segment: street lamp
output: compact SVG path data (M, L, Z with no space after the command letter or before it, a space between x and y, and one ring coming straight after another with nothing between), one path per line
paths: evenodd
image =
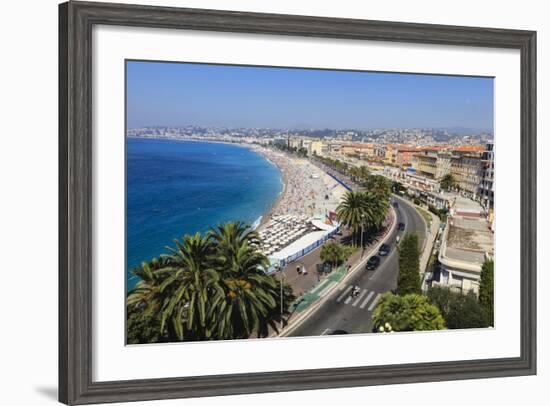
M363 240L364 230L364 221L365 213L361 214L361 246L362 250L361 253L361 257L363 256L364 250Z
M277 268L280 273L280 318L281 316L280 327L281 331L283 330L284 324L283 318L284 310L283 302L284 298L283 281L284 274L283 269L280 265L277 265Z

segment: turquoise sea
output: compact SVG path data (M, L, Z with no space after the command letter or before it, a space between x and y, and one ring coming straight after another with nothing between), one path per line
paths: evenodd
M279 169L254 151L239 145L205 142L126 138L126 234L127 288L131 289L137 281L130 271L142 262L166 252L165 247L174 245L173 240L187 234L206 231L212 226L229 221L239 220L252 224L269 209L282 190L283 185Z

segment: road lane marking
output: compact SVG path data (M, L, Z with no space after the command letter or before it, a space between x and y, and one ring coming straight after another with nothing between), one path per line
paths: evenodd
M352 305L353 307L357 306L357 305L363 297L367 292L367 289L363 289L362 293L361 293L357 299Z
M351 290L353 286L351 284L336 300L336 302L340 302L347 293Z
M382 295L382 294L379 293L368 308L368 311L372 311L373 309L376 305Z
M318 293L319 297L323 297L326 296L331 289L337 282L333 281L331 281L322 291Z
M330 328L326 328L321 334L322 335L326 335L326 333L327 333L331 330Z
M372 291L371 291L367 297L360 306L361 309L365 308L365 307L371 298L374 294L376 292Z
M344 304L347 304L351 301L352 297L350 294L344 302Z

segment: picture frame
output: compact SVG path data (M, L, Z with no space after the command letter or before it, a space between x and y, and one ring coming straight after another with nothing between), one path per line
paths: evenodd
M536 373L536 32L529 31L302 16L100 3L70 2L59 5L59 400L66 404L78 404L148 400L331 388L529 375ZM97 24L119 26L162 28L253 34L271 34L306 37L497 48L519 50L521 61L521 237L521 304L520 357L357 367L313 369L176 378L168 378L97 382L92 380L92 263L94 256L92 249L92 115L92 27Z

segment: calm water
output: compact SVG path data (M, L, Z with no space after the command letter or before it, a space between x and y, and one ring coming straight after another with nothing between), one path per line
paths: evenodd
M128 289L137 282L130 271L141 263L166 251L164 247L173 245L173 240L187 234L208 230L209 226L229 221L239 220L251 224L266 212L282 190L282 183L279 170L255 152L241 146L214 143L188 142L128 138L127 143L127 259Z

